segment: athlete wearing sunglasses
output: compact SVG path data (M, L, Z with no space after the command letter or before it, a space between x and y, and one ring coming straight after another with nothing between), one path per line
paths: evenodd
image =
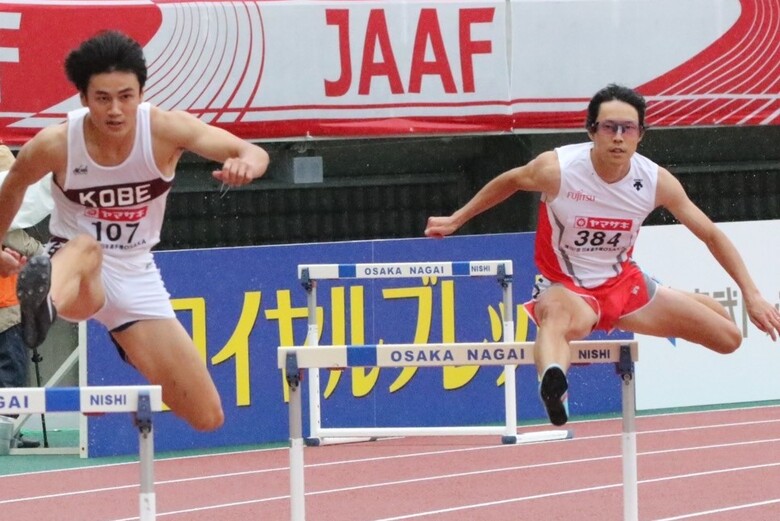
M636 122L628 121L617 121L607 120L602 122L595 122L593 125L593 131L608 136L616 136L618 133L628 137L638 137L643 128L639 126Z
M734 352L741 345L742 335L725 308L712 297L663 287L640 270L630 257L641 224L656 207L663 206L707 245L715 258L740 287L751 322L776 340L780 331L780 312L762 297L734 245L688 197L681 184L669 171L636 152L645 130L645 99L632 89L612 84L597 92L589 102L585 124L590 141L561 147L543 153L525 165L508 170L491 180L466 204L449 216L429 217L425 235L438 238L452 234L473 217L505 200L519 190L541 192L534 258L541 275L525 308L538 327L534 355L540 382L540 395L552 424L563 425L568 419L566 372L570 364L570 341L586 338L594 329L608 331L619 329L654 336L685 339L722 354Z

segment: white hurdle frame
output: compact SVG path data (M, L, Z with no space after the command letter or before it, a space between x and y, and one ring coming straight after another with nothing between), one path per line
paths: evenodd
M493 351L503 350L503 360L511 355L517 364L533 364L533 342L512 343L503 342L490 344L480 343L431 344L391 344L360 346L331 346L326 349L313 349L309 347L278 347L278 368L286 370L286 380L289 388L290 460L290 483L291 521L305 521L304 446L302 422L302 402L300 384L303 368L312 373L321 368L374 367L441 367L441 362L406 362L399 353L410 350L447 352L448 365L502 365L495 360L481 360L479 356L469 353L478 353L487 347ZM610 341L579 341L571 343L572 363L614 363L622 384L622 453L624 521L638 521L637 453L635 424L636 404L634 363L638 358L638 342L634 340L614 340Z
M100 386L76 387L0 388L0 414L38 414L61 413L114 413L127 412L135 414L134 422L139 431L140 488L139 505L140 521L156 521L156 497L154 489L154 452L152 414L163 410L162 391L159 385L147 385L145 386Z
M511 260L484 260L478 261L380 263L350 264L304 264L298 266L298 277L307 293L308 315L306 345L313 347L328 347L319 345L319 328L316 317L318 280L359 279L367 280L386 279L403 279L433 276L445 278L462 277L496 277L502 289L502 299L504 307L502 342L513 343L515 325L512 292L513 264ZM309 437L304 439L307 445L319 445L329 438L352 441L382 437L417 435L500 435L503 443L514 444L565 439L572 437L571 431L563 429L517 434L516 378L514 365L504 365L504 392L505 420L503 426L394 427L357 427L345 428L321 427L320 370L309 371Z

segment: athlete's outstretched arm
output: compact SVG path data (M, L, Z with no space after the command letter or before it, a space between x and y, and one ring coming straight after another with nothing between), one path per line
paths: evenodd
M442 237L452 234L475 216L499 204L518 191L529 191L544 192L552 196L556 195L560 184L560 171L556 152L550 151L540 155L525 165L508 170L495 177L476 193L469 202L449 216L433 216L428 218L425 235L429 237Z
M223 129L209 125L190 114L182 111L166 111L153 107L154 127L162 139L171 139L178 148L192 152L208 159L222 163L222 168L213 172L215 178L231 186L240 186L248 183L264 174L269 163L269 156L264 149L239 138Z
M745 264L743 259L732 242L711 220L704 212L690 200L680 182L666 169L659 167L659 179L657 191L657 203L669 210L676 219L692 231L698 238L704 242L717 261L739 286L751 321L762 331L768 333L774 341L780 336L780 312L761 295Z

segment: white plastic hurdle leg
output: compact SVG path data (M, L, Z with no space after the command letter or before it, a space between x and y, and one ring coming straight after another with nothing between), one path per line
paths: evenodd
M628 346L621 346L620 360L617 364L617 372L621 378L622 388L622 448L624 511L624 521L638 521L638 489L637 452L635 418L636 405L635 388L635 376L633 358Z
M285 359L286 380L289 390L289 421L290 443L289 453L290 463L290 492L291 521L305 521L304 454L304 444L302 424L302 403L300 383L301 379L301 373L297 363L297 356L290 354Z
M112 413L127 412L135 414L135 424L139 431L139 462L141 471L139 505L139 521L156 521L156 501L154 489L154 474L153 470L154 456L152 413L162 411L162 391L160 386L93 386L89 387L10 388L0 388L0 414L98 413Z
M152 412L149 393L145 390L139 392L137 410L135 414L135 424L139 431L139 460L141 472L140 479L140 495L139 499L140 511L139 521L154 521L156 517L156 495L154 489L154 446L153 435Z
M305 521L305 500L301 397L298 389L301 369L324 368L343 368L364 366L363 361L369 358L377 361L374 367L441 367L440 362L407 362L404 358L393 354L401 350L416 349L429 351L433 349L447 350L448 364L455 365L498 365L494 359L486 361L470 355L469 351L477 351L485 345L481 343L460 343L456 344L389 344L365 346L330 346L326 349L315 349L303 347L278 347L277 360L279 369L286 369L290 388L290 441L291 521ZM622 405L623 427L622 450L624 508L624 521L638 521L638 499L637 458L635 424L635 406L634 363L638 358L638 341L580 341L571 343L573 363L615 363L617 371L622 380ZM534 364L530 342L492 344L492 348L506 351L504 355L495 359L506 360L511 349L519 364ZM374 350L370 357L365 356L365 349ZM296 375L292 380L290 374Z

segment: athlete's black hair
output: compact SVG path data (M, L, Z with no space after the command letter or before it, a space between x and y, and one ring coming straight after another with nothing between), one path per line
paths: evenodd
M591 132L595 131L599 111L602 103L614 100L622 101L634 107L637 111L639 119L638 123L641 130L645 128L644 124L646 108L646 102L643 96L634 90L624 86L616 84L610 84L597 92L590 100L587 111L586 126L587 130Z
M70 52L65 61L65 69L68 79L74 84L81 94L86 95L89 82L93 75L117 71L135 74L143 91L147 77L147 68L143 50L139 43L119 31L108 30L101 32L80 44L80 46Z

